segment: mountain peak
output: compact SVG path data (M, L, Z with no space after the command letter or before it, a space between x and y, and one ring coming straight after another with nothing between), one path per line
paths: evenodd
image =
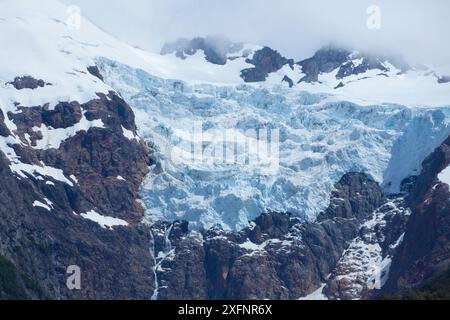
M400 57L384 55L380 55L352 50L334 45L328 45L318 50L312 57L299 62L298 64L302 66L302 70L305 75L299 82L320 82L319 79L320 74L329 73L333 71L338 70L335 76L336 80L340 80L350 76L357 76L376 69L379 75L386 75L386 73L396 71L399 73L407 71L412 68Z
M161 50L161 55L173 54L182 59L186 59L187 56L191 56L195 54L200 50L204 52L207 61L219 65L225 65L229 59L229 55L238 53L240 51L244 48L244 43L235 43L231 41L226 37L222 35L211 35L204 37L196 37L191 39L181 38L173 42L166 43Z

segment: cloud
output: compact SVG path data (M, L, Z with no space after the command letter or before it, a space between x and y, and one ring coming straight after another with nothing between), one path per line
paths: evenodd
M450 2L446 0L431 0L427 1L415 0L279 0L92 0L65 0L66 3L79 5L83 13L103 28L130 43L157 52L164 43L182 37L204 36L210 34L223 34L235 41L242 41L272 46L287 56L299 59L309 56L320 46L332 42L363 50L378 51L391 54L398 53L405 55L410 61L435 64L450 64L450 20L447 15L450 10ZM372 5L376 5L380 8L381 18L381 30L371 30L367 28L367 8Z

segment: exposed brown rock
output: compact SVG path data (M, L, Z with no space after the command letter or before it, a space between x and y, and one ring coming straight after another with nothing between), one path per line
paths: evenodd
M292 69L294 66L294 60L285 58L278 52L268 47L265 47L260 50L256 51L251 59L247 59L246 62L255 66L252 68L245 69L241 71L241 78L246 82L258 82L265 81L269 74L277 71L281 69L284 65L289 65Z

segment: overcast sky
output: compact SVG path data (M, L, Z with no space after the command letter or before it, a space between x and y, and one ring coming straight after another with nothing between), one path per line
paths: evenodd
M441 64L450 64L450 1L446 0L256 0L70 0L63 0L67 3L80 6L83 14L102 28L134 45L153 51L159 51L164 42L183 37L203 36L209 34L223 34L235 41L242 41L272 46L287 56L298 59L307 57L319 47L330 42L341 43L364 50L377 50L390 53L400 53L413 60L424 63ZM367 26L368 15L367 10L370 5L376 5L380 8L381 18L381 29L370 30Z

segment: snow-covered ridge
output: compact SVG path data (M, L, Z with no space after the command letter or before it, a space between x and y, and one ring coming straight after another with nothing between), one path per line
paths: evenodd
M128 226L129 224L125 220L107 216L102 215L98 213L94 210L92 210L86 213L81 213L80 216L85 219L92 221L96 223L105 229L112 229L113 227L120 226Z
M189 83L205 82L219 84L229 84L231 79L234 84L251 83L257 82L257 86L285 85L299 91L305 90L310 92L331 94L339 100L344 100L366 105L387 103L426 107L449 105L450 82L449 77L441 75L429 66L409 66L401 57L381 56L349 50L333 45L321 48L313 57L298 62L284 57L277 51L267 47L246 44L234 43L226 39L211 36L206 38L182 39L163 48L164 57L176 58L175 63L185 62L178 70L182 71L173 79L179 79ZM188 70L209 70L205 73L202 71L191 74ZM210 71L214 71L214 80L209 77ZM256 72L251 75L247 73L255 68ZM218 47L217 42L222 43Z

